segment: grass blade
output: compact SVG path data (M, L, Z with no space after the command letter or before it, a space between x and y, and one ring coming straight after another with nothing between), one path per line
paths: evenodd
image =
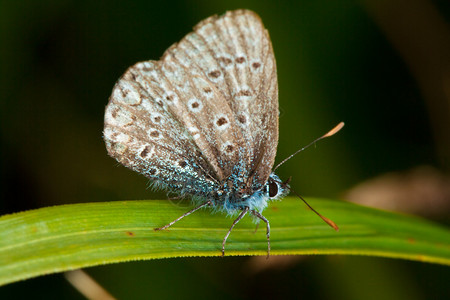
M153 228L163 226L188 210L190 206L177 206L166 200L128 201L66 205L43 208L0 217L0 285L41 275L114 262L187 256L221 256L221 242L233 219L219 213L212 215L209 209L204 209L182 220L166 231L154 231ZM273 203L263 212L271 223L271 255L296 254L344 254L382 256L450 265L450 230L420 218L387 212L343 202L320 199L307 199L313 207L339 225L340 231L336 232L310 211L297 199L289 197ZM225 255L266 255L267 243L263 226L255 233L255 224L247 216L236 226L227 242Z

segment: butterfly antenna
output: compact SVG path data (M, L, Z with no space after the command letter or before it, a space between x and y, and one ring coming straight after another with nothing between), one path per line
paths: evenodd
M344 125L344 122L341 122L328 132L322 136L309 143L309 144L302 148L298 150L294 153L282 161L272 170L273 172L279 167L290 159L296 155L300 152L306 149L320 140L333 135L340 131Z
M337 231L339 231L339 227L331 220L325 217L318 212L312 207L309 204L306 200L290 187L288 187L290 191L291 191L305 203L310 209L332 228Z

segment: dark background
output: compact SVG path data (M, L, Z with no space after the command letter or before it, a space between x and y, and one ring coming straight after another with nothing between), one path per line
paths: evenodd
M340 121L346 121L343 131L300 154L277 171L281 178L293 177L292 186L306 197L328 197L345 200L348 190L360 183L387 173L407 174L421 166L427 166L445 189L450 162L450 2L417 0L287 1L14 1L0 1L0 213L4 214L64 203L164 198L165 194L148 191L146 178L116 164L107 154L102 139L103 113L114 83L127 67L139 61L159 58L168 47L188 33L197 22L211 15L238 8L252 9L259 14L270 33L278 65L280 110L280 137L277 162L328 130ZM318 256L268 262L251 258L209 258L171 259L118 264L85 269L106 289L120 299L229 298L382 299L448 299L450 270L442 266L388 259L338 256ZM84 299L60 274L55 274L0 287L0 299ZM439 191L442 207L422 197L416 212L441 223L449 223L448 204L450 200L445 191ZM439 213L426 213L431 204ZM409 211L407 200L399 210Z

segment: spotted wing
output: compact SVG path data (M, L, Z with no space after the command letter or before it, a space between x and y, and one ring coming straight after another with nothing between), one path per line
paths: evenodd
M217 188L217 180L210 176L209 165L185 128L170 112L167 108L167 99L173 96L172 90L166 90L158 83L154 82L149 74L160 68L160 61L149 61L131 66L115 85L105 112L104 138L109 155L118 160L121 164L150 178L157 186L168 187L183 194L204 194Z
M270 38L259 17L253 12L246 10L229 11L224 16L213 16L199 23L190 34L167 50L162 59L163 65L162 73L171 78L171 82L179 96L187 96L187 106L171 112L184 124L200 134L194 139L203 153L207 153L208 158L215 157L211 161L219 179L225 179L238 169L238 176L249 179L248 186L256 181L256 186L264 184L267 180L274 162L278 140L278 93L276 65ZM193 108L199 104L202 109Z
M139 63L129 68L115 86L106 110L104 136L109 154L126 166L151 178L188 193L211 190L237 170L243 178L254 178L260 185L265 183L273 165L278 137L278 108L276 67L270 40L258 16L251 11L239 10L218 17L214 16L202 22L181 41L167 50L161 61L151 61Z

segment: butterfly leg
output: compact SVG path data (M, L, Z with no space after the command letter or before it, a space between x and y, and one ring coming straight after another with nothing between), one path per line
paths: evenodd
M237 223L246 215L249 210L249 207L245 207L238 217L235 219L229 230L223 240L222 247L222 257L224 256L225 252L225 246L227 239L229 236L232 230Z
M266 229L267 227L266 233L268 244L267 258L269 258L270 254L271 247L270 244L270 225L268 220L262 215L258 212L254 210L251 211L252 214L266 223Z
M155 231L164 230L171 226L183 218L189 215L206 206L211 204L211 201L207 201L199 206L185 213L173 221L166 225L162 227L156 228L154 228Z

